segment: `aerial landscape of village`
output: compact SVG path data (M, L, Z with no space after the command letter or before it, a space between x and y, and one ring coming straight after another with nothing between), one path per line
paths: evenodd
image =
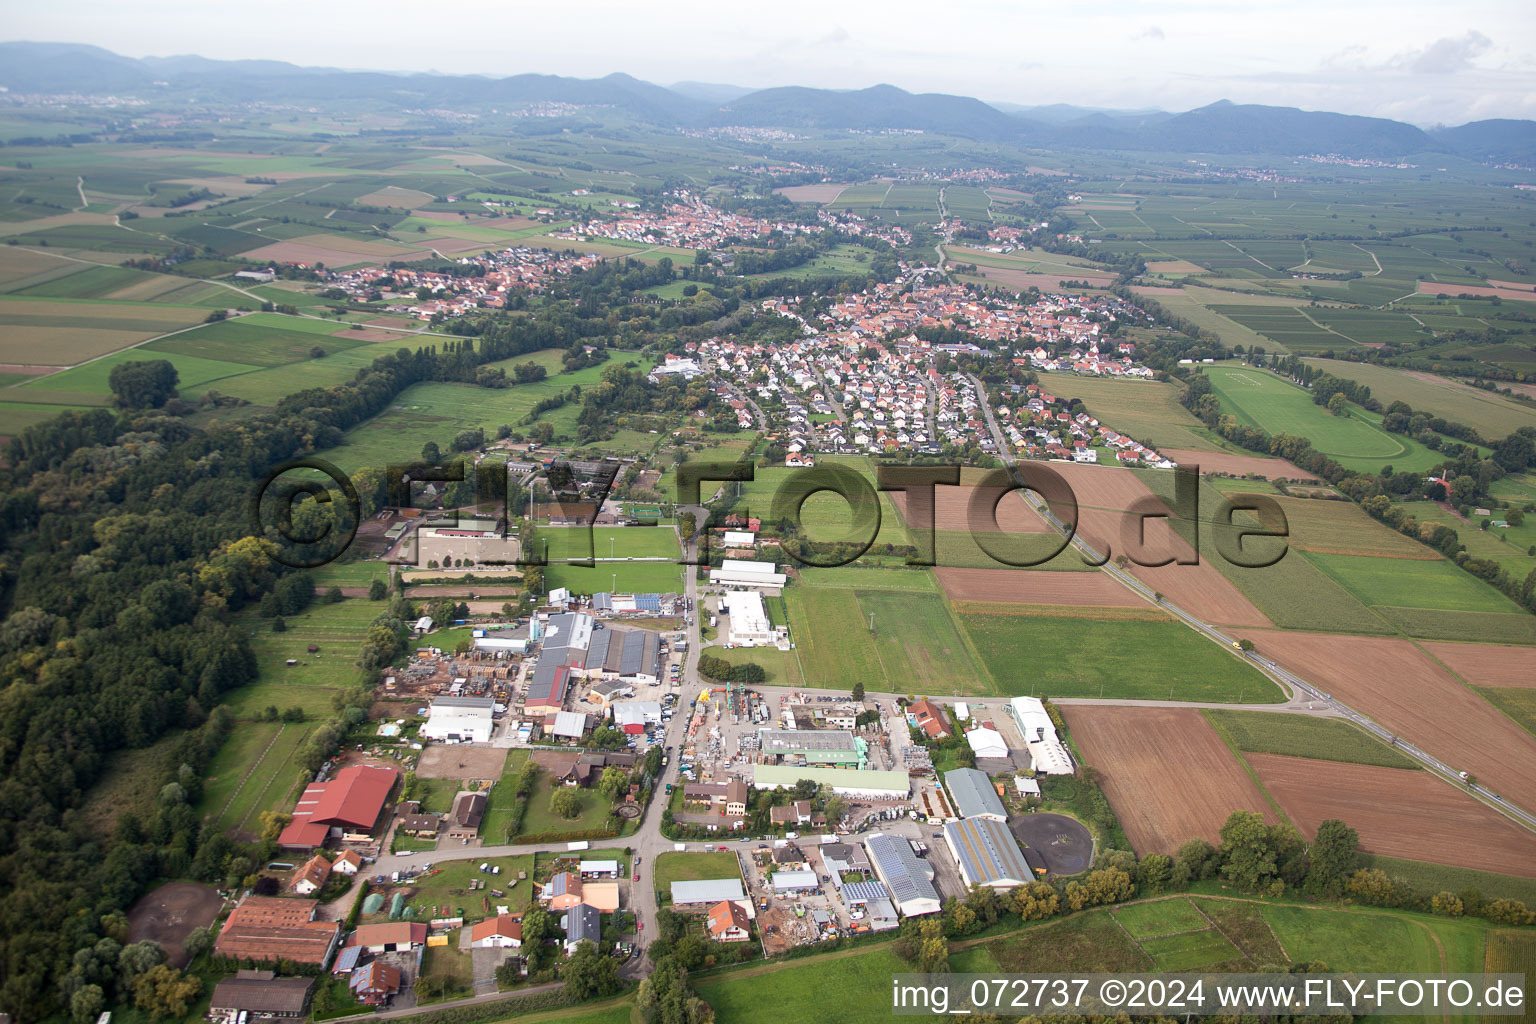
M57 11L32 13L0 46L0 1024L243 1024L408 1018L415 1024L840 1024L892 1017L906 977L1461 975L1509 979L1536 975L1536 120L1529 10L1477 4L1508 39L1430 21L1369 58L1286 27L1274 51L1319 69L1287 79L1207 70L1184 75L1176 5L1153 4L1077 85L982 61L945 79L851 20L798 53L773 30L739 52L741 84L607 4L588 60L465 47L404 4L315 6L312 38L288 46L231 20L135 38L100 0L86 0L76 33ZM1002 1020L1292 1019L1206 1005L987 1004L985 986L909 1012ZM1397 1019L1536 1019L1519 998L1498 1006L1484 1001L1395 1013ZM361 46L383 23L420 36L420 63ZM814 73L845 51L898 62ZM1216 4L1217 34L1238 32L1236 6Z

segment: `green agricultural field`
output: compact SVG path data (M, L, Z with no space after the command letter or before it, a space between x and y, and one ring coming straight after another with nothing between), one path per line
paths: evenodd
M1235 710L1209 709L1203 712L1220 734L1238 751L1312 758L1321 760L1417 770L1421 765L1376 740L1361 730L1341 720L1317 718L1302 715Z
M1387 405L1394 401L1406 401L1415 411L1463 423L1477 430L1488 440L1500 438L1523 426L1536 426L1536 407L1447 378L1371 364L1310 357L1306 362L1338 377L1355 380L1371 388L1372 397Z
M1536 735L1536 689L1513 687L1498 688L1488 687L1478 687L1478 692L1498 708L1528 731Z
M1188 932L1203 931L1211 927L1211 921L1187 900L1182 898L1142 902L1122 907L1114 911L1115 921L1137 940Z
M1218 557L1211 560L1275 625L1285 628L1345 633L1386 634L1394 632L1394 627L1358 600L1352 593L1325 574L1299 550L1288 550L1278 563L1264 568L1241 568Z
M1263 916L1293 961L1306 959L1320 961L1334 971L1382 972L1436 972L1444 970L1435 930L1407 916L1380 914L1356 914L1309 907L1270 904L1263 907Z
M683 881L742 877L739 862L735 852L669 852L658 855L651 867L652 883L659 892L668 893L672 882Z
M792 631L807 686L850 690L855 682L864 682L868 689L882 689L870 684L885 677L878 648L870 634L867 619L861 615L858 602L849 600L847 594L835 590L794 587L785 593Z
M850 566L827 568L803 567L800 571L800 582L805 587L836 589L882 590L937 593L939 588L931 571L925 568L864 567L856 564Z
M1307 392L1269 372L1242 364L1220 364L1204 368L1224 409L1234 414L1240 421L1271 433L1308 437L1315 449L1354 469L1376 472L1389 463L1400 470L1416 470L1431 467L1439 458L1409 439L1393 436L1371 422L1365 411L1350 405L1348 416L1335 416L1313 402Z
M1395 628L1409 636L1422 639L1517 644L1536 644L1536 618L1527 612L1495 613L1476 611L1453 611L1381 606L1373 609Z
M974 614L966 616L963 626L1004 696L1091 697L1245 703L1281 702L1284 698L1277 687L1246 663L1177 622L1115 621Z
M209 766L199 809L202 817L217 829L239 833L259 833L261 811L289 811L294 796L307 777L292 764L292 758L315 727L314 723L263 723L244 723L232 733Z
M782 651L772 647L738 647L728 650L721 646L710 646L703 649L701 653L725 660L733 664L755 663L763 667L767 677L765 681L766 685L798 686L804 683L798 651Z
M272 632L272 622L248 610L240 615L240 623L251 632L251 647L257 658L258 680L225 694L224 703L239 719L254 719L269 705L281 710L294 706L302 707L311 721L330 716L332 695L359 680L356 656L369 625L384 609L384 605L361 598L346 598L332 605L318 599L298 615L285 617L286 632ZM307 651L310 644L320 648L317 653ZM297 665L286 665L291 658Z
M84 396L99 396L103 401L111 398L109 379L112 370L123 363L163 359L173 363L178 373L178 388L190 393L206 390L206 385L257 369L251 365L215 360L139 347L109 355L59 373L34 378L16 392L61 392Z
M331 337L330 333L341 328L334 321L325 322L326 330L318 333L298 326L315 322L260 313L204 326L144 346L149 351L178 354L261 367L271 367L312 360L312 349L318 346L329 355L369 344L344 337ZM385 354L381 348L375 355Z
M513 781L522 770L529 756L528 750L510 750L500 778L488 793L488 805L482 822L481 835L487 843L498 844L509 840L508 831L511 826L515 800L513 789Z
M1089 412L1107 426L1151 446L1210 451L1229 446L1217 444L1204 424L1178 402L1179 385L1153 381L1119 380L1086 376L1045 375L1041 385L1057 396L1081 399Z
M876 651L886 685L871 687L880 690L914 690L918 692L986 693L995 691L994 685L976 661L942 594L921 594L884 591L860 591L856 593L861 620L874 622Z
M1519 608L1501 593L1445 560L1424 560L1324 554L1309 551L1305 556L1332 579L1347 589L1366 605L1446 611L1465 611L1499 613L1515 612Z

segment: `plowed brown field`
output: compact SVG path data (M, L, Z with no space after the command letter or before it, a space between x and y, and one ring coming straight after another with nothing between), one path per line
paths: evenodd
M1163 448L1161 453L1181 465L1197 465L1201 472L1214 472L1238 475L1255 474L1265 479L1274 479L1280 477L1292 480L1316 480L1315 475L1304 472L1293 464L1282 459L1224 453Z
M1048 528L1044 520L1030 509L1021 494L1003 496L996 506L996 529L985 514L977 525L978 532L1031 533L1044 533ZM935 488L935 520L937 530L969 532L968 505L979 488L971 485L939 486ZM890 491L890 496L903 522L909 526L913 526L907 510L906 491ZM992 487L987 499L994 500L1002 493Z
M1468 683L1476 686L1526 688L1536 688L1536 648L1498 645L1439 642L1424 642L1423 647Z
M1536 836L1429 772L1332 762L1267 754L1247 754L1266 789L1308 839L1314 836L1321 821L1338 818L1358 831L1362 850L1387 856L1536 878Z
M1076 605L1102 607L1142 607L1147 603L1104 573L1039 571L1020 569L978 569L939 567L935 572L941 587L952 600L965 601L1046 605Z
M1173 854L1184 841L1200 837L1217 844L1221 827L1233 810L1261 811L1270 822L1278 821L1260 790L1198 710L1180 708L1061 705L1061 709L1087 764L1101 772L1103 788L1132 846L1141 855L1155 852Z
M1483 784L1524 807L1536 807L1536 738L1452 677L1449 672L1406 640L1282 631L1239 630L1238 634L1253 640L1259 653L1286 667L1455 768L1475 774Z

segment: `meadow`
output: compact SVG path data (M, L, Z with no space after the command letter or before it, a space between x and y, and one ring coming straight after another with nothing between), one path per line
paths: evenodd
M1133 381L1085 376L1045 375L1042 385L1059 397L1080 399L1091 414L1117 431L1155 448L1177 448L1201 451L1214 451L1226 447L1225 442L1218 444L1203 423L1178 402L1180 385L1153 381Z
M735 852L668 852L659 855L651 866L652 885L660 892L669 893L671 883L677 881L700 880L741 877L740 865Z
M337 692L358 682L357 650L370 622L386 609L383 603L350 597L329 605L319 598L304 611L284 618L285 632L272 632L272 622L246 610L239 619L249 631L252 649L257 659L258 679L225 695L224 703L239 719L254 719L269 705L281 710L295 706L303 708L310 721L331 715L331 697ZM314 654L308 651L310 644L319 648ZM298 663L289 667L289 659Z
M1393 750L1359 729L1341 720L1318 718L1301 715L1227 709L1206 709L1203 713L1223 739L1237 751L1276 754L1330 761L1409 769L1420 768L1418 763Z
M1536 407L1450 379L1386 366L1332 359L1308 358L1307 363L1338 377L1355 380L1371 389L1371 396L1386 405L1396 401L1406 402L1416 411L1462 423L1475 429L1486 439L1501 438L1523 426L1536 426Z
M307 776L292 764L291 760L315 725L310 722L296 724L284 723L247 722L235 730L208 767L199 809L202 819L217 829L238 833L259 833L261 811L288 811Z
M1270 703L1284 700L1278 688L1246 663L1177 622L1119 621L970 614L964 619L964 628L1004 696L1078 697L1200 701L1228 703Z
M1518 607L1501 593L1443 559L1430 561L1413 559L1383 558L1308 552L1306 558L1366 605L1445 611L1513 613Z

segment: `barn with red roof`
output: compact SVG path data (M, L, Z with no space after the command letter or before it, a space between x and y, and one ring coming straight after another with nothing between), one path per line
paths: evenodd
M286 849L310 849L322 845L335 827L352 833L372 831L399 776L399 772L391 768L362 765L353 765L342 769L329 781L311 783L299 798L292 815L292 820L279 837L279 846Z

